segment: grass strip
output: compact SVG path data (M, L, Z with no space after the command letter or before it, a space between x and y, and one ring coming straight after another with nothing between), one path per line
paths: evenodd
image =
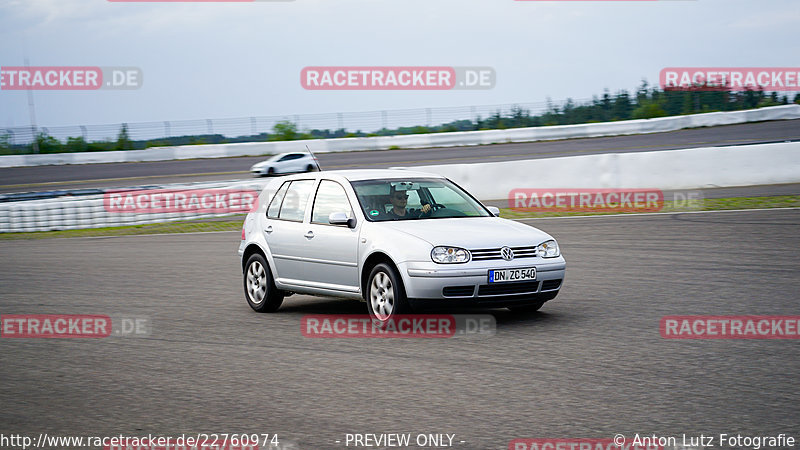
M664 201L663 208L657 212L667 212L714 211L726 210L755 209L800 207L800 195L786 195L784 196L754 197L742 197L693 200L688 206L685 202ZM501 217L512 219L581 216L603 215L636 214L636 212L615 212L611 211L593 212L589 210L575 211L544 211L540 212L528 211L520 211L509 208L501 208Z
M116 236L151 234L184 233L223 231L241 231L244 214L222 218L148 224L128 226L50 231L10 233L0 233L0 240L12 240L83 237ZM800 195L788 195L786 196L754 197L742 197L698 200L689 209L683 203L676 207L675 202L664 202L664 206L660 212L678 212L777 208L800 207ZM563 212L558 211L542 212L516 211L509 208L501 208L501 217L511 219L523 219L528 218L629 214L631 213L577 211Z

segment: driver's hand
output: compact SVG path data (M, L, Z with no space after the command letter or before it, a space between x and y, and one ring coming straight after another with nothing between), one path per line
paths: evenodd
M421 212L425 214L429 213L431 210L432 209L430 204L428 203L427 203L423 205L421 209Z

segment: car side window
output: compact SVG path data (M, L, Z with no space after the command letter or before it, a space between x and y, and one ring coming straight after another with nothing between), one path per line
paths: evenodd
M278 216L279 219L302 222L304 218L306 208L310 194L314 184L314 180L299 180L292 181L287 191Z
M348 214L348 217L353 217L352 209L344 189L340 184L329 180L322 180L317 191L313 206L311 222L319 224L329 224L329 214L336 212L344 212Z
M279 211L287 190L290 182L284 182L272 199L268 207L267 213L267 217L272 218L278 218Z
M303 157L303 154L289 154L284 156L277 162L281 162L299 159Z

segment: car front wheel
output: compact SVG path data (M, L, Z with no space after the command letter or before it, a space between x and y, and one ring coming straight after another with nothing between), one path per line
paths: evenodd
M248 303L253 310L264 313L277 311L283 302L284 294L276 288L268 265L264 257L260 254L253 254L248 260L245 266L244 279L244 284L245 296Z
M394 268L389 265L384 263L380 263L373 268L370 274L366 291L367 297L366 299L369 313L372 319L380 323L386 323L400 314L404 314L409 312L409 308L402 284L402 281Z

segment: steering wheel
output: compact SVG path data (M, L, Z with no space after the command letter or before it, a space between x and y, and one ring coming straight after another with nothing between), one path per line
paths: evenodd
M465 217L466 214L458 210L446 208L445 206L441 208L431 212L430 216L435 218L440 217L448 217L450 218L455 217Z
M444 205L439 204L435 203L426 202L425 204L429 204L431 206L432 210L432 212L437 210L438 209L443 209L447 207ZM424 207L424 204L423 205Z

